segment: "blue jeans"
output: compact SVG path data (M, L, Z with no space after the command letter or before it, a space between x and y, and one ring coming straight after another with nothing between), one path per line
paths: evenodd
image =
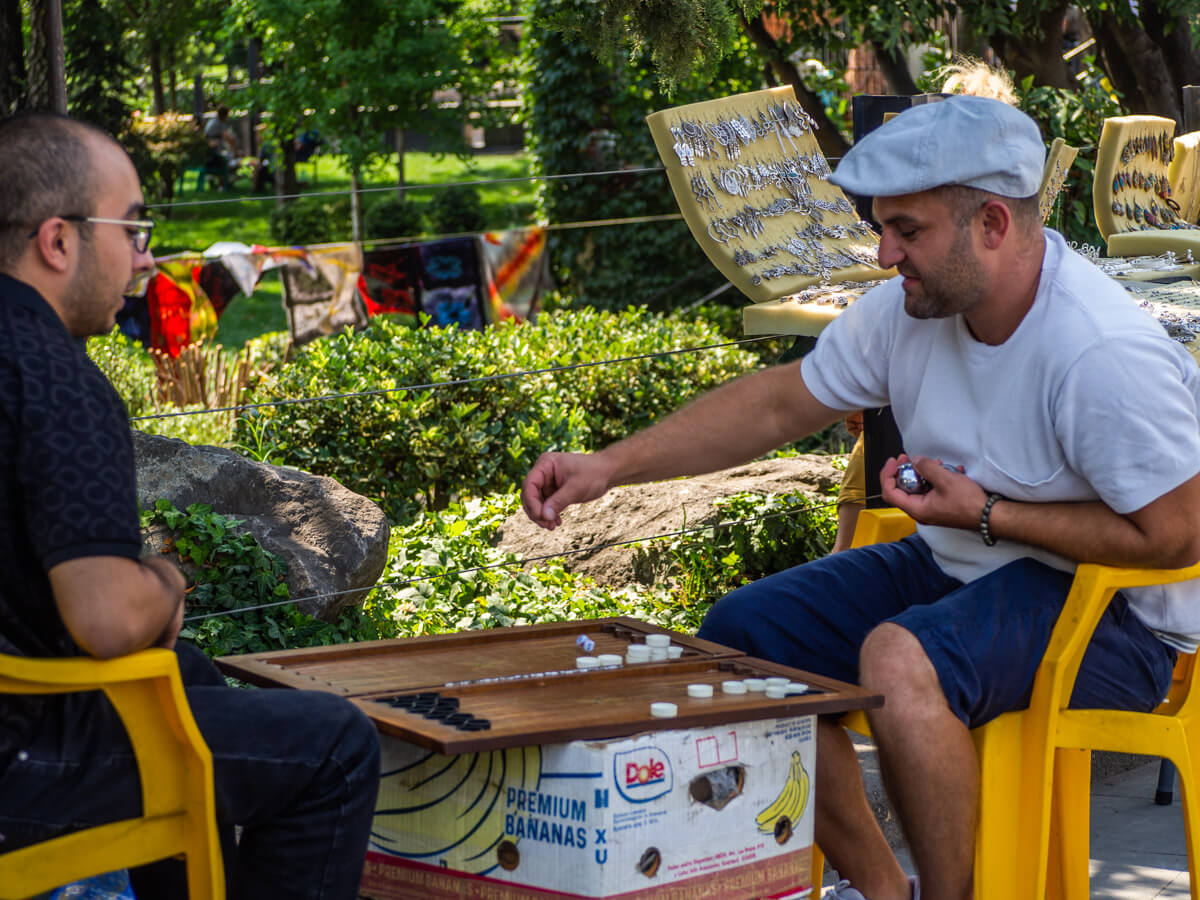
M922 538L911 536L901 541L848 550L768 577L734 591L717 602L703 621L698 636L766 659L851 683L858 683L859 650L869 631L885 621L900 625L917 637L936 671L951 711L969 727L977 727L1005 712L1027 707L1035 674L1074 577L1030 558L1017 560L967 585L943 573ZM1101 619L1084 656L1071 699L1071 707L1148 711L1160 703L1169 687L1176 654L1137 619L1118 592Z
M347 700L328 693L287 690L244 690L227 687L221 674L197 648L181 643L176 649L191 710L213 756L218 825L222 835L229 900L352 900L357 897L380 773L378 736L371 721ZM141 815L141 792L135 759L117 714L99 692L62 695L52 715L42 719L28 745L0 775L0 853L76 829ZM171 860L131 872L138 900L185 898L182 863ZM234 825L242 826L240 840L233 841Z

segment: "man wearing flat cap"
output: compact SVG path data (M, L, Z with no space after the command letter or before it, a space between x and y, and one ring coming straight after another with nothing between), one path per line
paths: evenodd
M843 879L834 896L856 900L970 898L978 786L977 763L968 730L1028 703L1032 681L1079 561L1172 569L1200 560L1200 368L1122 289L1040 224L1036 198L1045 152L1037 127L1026 115L996 100L959 96L904 112L857 143L830 179L849 191L874 198L874 215L882 227L878 261L900 274L863 296L828 327L806 359L749 375L710 393L648 429L592 455L545 453L527 476L522 502L533 521L553 529L566 505L597 498L614 485L703 473L741 463L828 426L852 410L890 405L915 468L932 487L911 495L894 486L902 458L889 460L881 472L882 498L918 521L918 534L898 542L850 550L762 579L719 600L707 615L699 636L772 660L867 687L886 695L885 705L870 715L888 790L906 833L921 882L904 877L864 797L853 746L835 721L819 721L815 837ZM1166 695L1177 650L1194 650L1200 637L1200 585L1126 590L1115 597L1088 646L1072 698L1073 706L1150 710Z

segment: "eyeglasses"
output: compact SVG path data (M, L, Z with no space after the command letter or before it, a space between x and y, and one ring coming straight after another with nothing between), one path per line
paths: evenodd
M137 253L145 253L148 249L156 223L151 219L129 220L74 215L63 215L58 217L68 221L98 224L111 224L125 226L135 249ZM29 240L37 236L37 229L29 234Z

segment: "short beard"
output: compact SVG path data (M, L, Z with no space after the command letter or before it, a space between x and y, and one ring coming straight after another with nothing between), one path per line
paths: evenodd
M944 261L938 268L920 274L920 293L905 295L905 311L909 316L919 319L944 318L960 314L972 308L986 296L985 272L971 246L971 231L964 226L959 232Z
M106 334L111 330L112 324L107 305L107 298L100 296L98 292L102 289L103 280L96 250L90 236L84 236L80 243L80 262L73 278L67 286L63 296L63 308L67 315L67 327L72 336L80 338Z

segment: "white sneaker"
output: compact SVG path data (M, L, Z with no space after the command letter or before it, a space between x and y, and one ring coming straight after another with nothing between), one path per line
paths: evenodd
M865 896L859 891L851 886L848 880L843 879L838 881L830 893L826 895L826 900L866 900Z
M867 900L863 894L855 888L851 886L849 880L841 879L834 887L830 893L826 895L826 900ZM917 876L910 876L909 880L912 890L912 900L920 900L919 882Z

